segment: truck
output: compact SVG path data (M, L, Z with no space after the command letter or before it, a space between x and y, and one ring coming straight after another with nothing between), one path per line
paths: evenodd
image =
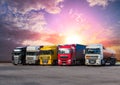
M86 45L85 54L85 64L88 65L107 65L105 64L109 63L109 65L115 65L116 62L115 53L113 50L105 48L102 44L91 44L87 46Z
M76 44L68 44L64 45L59 45L58 48L58 65L84 65L85 63L85 57L84 52L86 45Z
M41 48L40 49L40 54L39 58L40 62L39 61L40 65L57 65L57 45L45 45Z
M14 48L13 52L12 53L12 63L15 65L20 65L20 64L24 65L25 64L26 52L26 46L24 47L18 47Z
M40 50L39 50L41 46L27 46L26 51L26 64L30 64L28 65L33 64L37 64L35 65L39 64L39 58L38 57L40 53Z

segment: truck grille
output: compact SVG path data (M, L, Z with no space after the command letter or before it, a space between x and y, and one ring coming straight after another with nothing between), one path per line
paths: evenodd
M18 60L20 58L18 57L14 57L14 60Z
M68 58L68 56L60 56L60 58Z
M98 56L90 56L90 59L98 59Z
M46 63L47 65L48 61L47 59L44 59L43 58L42 63Z
M41 56L41 58L42 60L46 59L50 59L50 56Z
M47 64L50 58L50 56L43 56L41 57L42 61L43 64Z
M33 60L33 57L27 57L27 60Z
M96 62L96 60L90 59L89 62L91 64L95 64Z

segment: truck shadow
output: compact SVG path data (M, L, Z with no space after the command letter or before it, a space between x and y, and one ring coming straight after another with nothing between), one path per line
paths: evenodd
M86 65L89 67L113 67L120 66L120 64L115 64L117 65L107 65L103 66L99 65L98 66L94 65Z

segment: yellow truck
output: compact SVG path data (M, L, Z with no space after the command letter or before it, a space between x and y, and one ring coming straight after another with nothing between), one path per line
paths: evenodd
M40 54L39 58L40 62L40 65L57 65L57 59L58 61L57 56L57 46L56 45L46 46L48 45L44 46L41 48L40 49Z

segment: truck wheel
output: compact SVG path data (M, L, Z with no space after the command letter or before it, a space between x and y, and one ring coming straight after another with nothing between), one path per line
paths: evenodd
M85 59L82 59L81 61L81 65L85 65Z
M24 59L21 64L24 65L26 64Z
M77 65L77 64L76 60L73 60L73 65Z
M15 63L13 60L12 64L13 62L13 65L18 65L18 63Z
M105 66L105 60L101 60L101 65L104 66Z
M110 64L111 66L115 65L116 61L116 59L115 58L111 58L110 60Z
M57 60L54 60L53 63L53 65L57 65Z

